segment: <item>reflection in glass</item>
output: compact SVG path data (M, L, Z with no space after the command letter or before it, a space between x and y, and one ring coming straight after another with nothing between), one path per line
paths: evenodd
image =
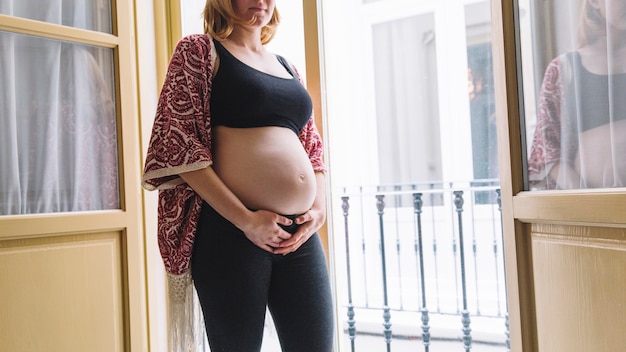
M0 14L19 17L51 23L107 33L112 33L111 6L111 0L48 0L44 1L38 0L0 0Z
M97 48L4 32L0 32L0 79L3 83L3 88L0 92L0 138L2 145L0 152L0 215L83 211L119 208L116 117L114 96L113 49Z
M499 174L497 158L497 143L495 113L495 99L492 57L491 34L490 30L491 26L489 3L485 2L474 3L466 6L465 11L467 50L468 81L469 109L471 128L473 178L472 186L490 186L499 184ZM477 203L493 203L497 201L495 192L487 191L479 191L475 197Z
M572 12L579 18L577 31L559 27L554 28L554 37L566 42L576 38L576 46L558 55L547 65L539 95L535 131L529 138L532 143L528 163L530 189L565 189L622 187L626 185L626 4L624 0L581 0L575 10L569 11L574 4L571 0L555 1L553 11L540 12L546 16L561 16ZM535 21L549 24L550 17ZM549 50L538 46L535 51Z

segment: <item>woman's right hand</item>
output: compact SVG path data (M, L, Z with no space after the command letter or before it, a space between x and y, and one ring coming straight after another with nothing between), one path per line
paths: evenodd
M239 227L250 241L260 248L268 252L273 253L283 241L289 239L292 235L279 226L279 224L287 226L292 225L292 220L288 218L272 212L264 210L252 211L249 218L244 224Z

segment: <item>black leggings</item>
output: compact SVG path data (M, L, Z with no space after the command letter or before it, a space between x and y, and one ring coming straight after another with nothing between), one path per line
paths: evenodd
M318 234L314 235L295 252L285 256L272 254L261 249L248 240L242 232L204 202L195 240L192 258L192 276L203 311L211 352L258 352L261 347L265 320L266 306L271 311L283 352L330 352L332 348L334 325L331 291L325 256ZM297 226L286 229L293 234Z

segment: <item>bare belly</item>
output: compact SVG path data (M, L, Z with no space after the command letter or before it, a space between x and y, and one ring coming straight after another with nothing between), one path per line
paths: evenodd
M279 127L240 128L232 128L216 125L213 129L213 169L226 185L248 208L256 210L267 210L286 215L303 213L311 208L316 195L316 180L311 163L298 137L290 129Z
M580 137L579 146L579 153L575 167L579 172L587 187L592 188L619 187L626 186L626 120L622 120L616 122L611 125L605 125L583 132Z

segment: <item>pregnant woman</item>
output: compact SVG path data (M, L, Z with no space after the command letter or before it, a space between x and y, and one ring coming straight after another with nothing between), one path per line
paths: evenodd
M159 245L169 277L171 291L186 284L191 276L200 301L211 351L259 351L262 341L266 308L271 312L283 351L312 352L331 351L334 331L332 301L325 256L317 231L326 219L325 174L320 136L312 118L312 102L295 69L281 56L270 53L265 46L272 38L279 22L274 0L207 0L204 11L205 34L185 37L179 43L170 63L158 107L147 156L143 181L146 189L159 189Z
M626 187L626 100L623 95L626 88L626 2L622 0L581 0L581 12L579 30L579 46L576 50L560 55L552 60L546 70L540 94L536 128L528 164L530 184L532 189L568 189Z

